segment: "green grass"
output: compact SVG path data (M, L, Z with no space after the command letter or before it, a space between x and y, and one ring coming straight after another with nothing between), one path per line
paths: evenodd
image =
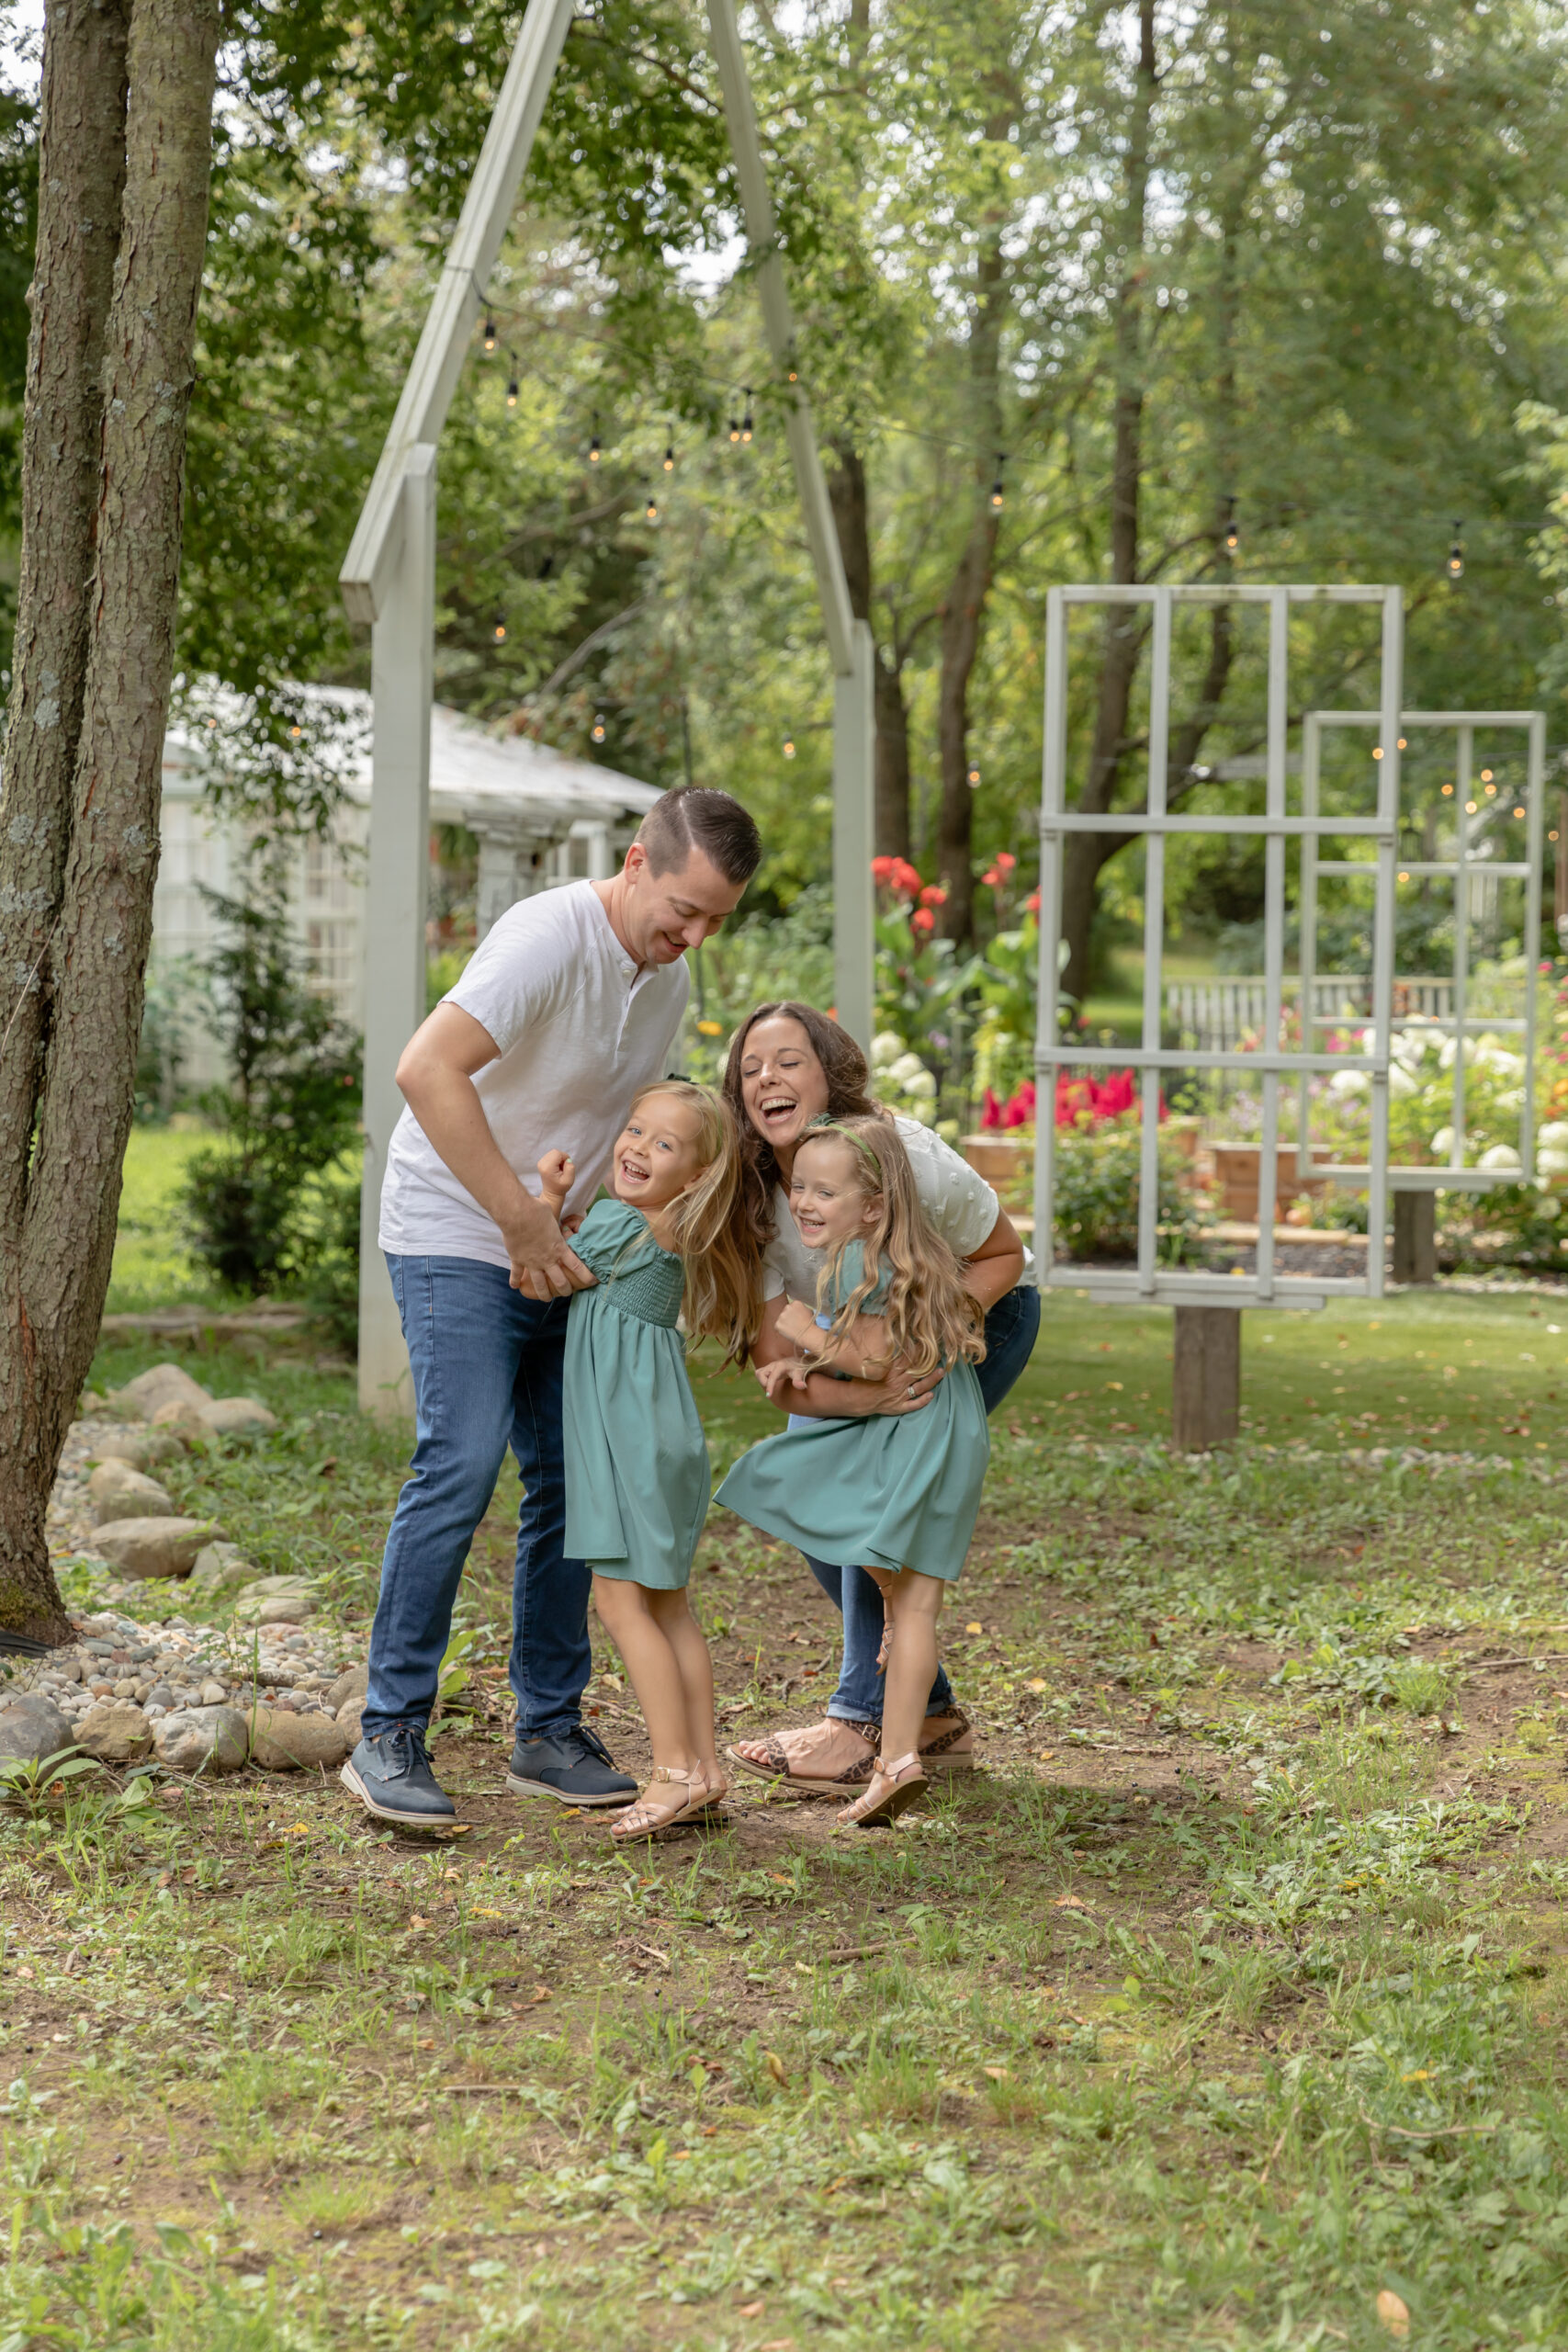
M209 1138L201 1133L149 1127L133 1128L126 1153L117 1240L107 1312L145 1312L178 1299L214 1300L218 1297L209 1276L190 1260L179 1230L176 1200L189 1159Z
M1053 1295L1037 1358L999 1419L982 1529L944 1631L949 1665L983 1735L988 1768L886 1837L833 1833L830 1810L741 1786L723 1830L625 1855L600 1824L506 1797L503 1667L513 1479L503 1477L463 1590L475 1668L437 1752L471 1830L434 1849L377 1838L333 1782L251 1778L126 1807L107 1778L0 1815L0 2166L8 2231L0 2290L4 2352L519 2352L590 2344L605 2351L1163 2352L1389 2345L1379 2293L1409 2306L1411 2344L1442 2352L1568 2342L1568 2109L1557 2054L1568 2012L1568 1541L1560 1404L1568 1322L1551 1296L1427 1296L1246 1321L1247 1436L1233 1454L1189 1464L1166 1451L1170 1317ZM281 1416L275 1439L194 1453L167 1476L269 1568L308 1567L337 1616L363 1628L407 1441L358 1417L348 1381L226 1346L183 1356L209 1387L260 1393ZM833 1624L797 1557L716 1517L693 1586L714 1650L727 1739L818 1712L833 1670ZM697 1385L716 1462L773 1423L754 1385L701 1364ZM598 1645L593 1723L635 1769L647 1756L612 1654ZM1458 1465L1368 1465L1348 1449L1410 1440ZM140 1342L103 1350L96 1377L119 1382L157 1353Z

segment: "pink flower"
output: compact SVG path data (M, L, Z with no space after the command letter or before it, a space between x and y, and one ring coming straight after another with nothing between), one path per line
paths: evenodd
M1016 868L1018 860L1013 854L1005 851L998 853L995 862L997 866L1004 875L1009 874Z
M1025 910L1038 917L1041 907L1041 893L1037 891L1029 896L1025 901Z

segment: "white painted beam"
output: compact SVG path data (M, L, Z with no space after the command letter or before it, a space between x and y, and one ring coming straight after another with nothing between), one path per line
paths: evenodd
M572 13L572 0L530 0L438 285L339 581L351 619L373 625L398 562L401 480L413 447L438 443L488 277L504 237Z
M433 696L436 449L424 443L410 450L394 522L399 558L389 577L372 642L374 719L372 792L365 927L364 1163L362 1182L358 1382L361 1408L382 1416L412 1415L408 1361L397 1309L378 1241L379 1199L390 1136L403 1107L394 1073L402 1049L425 1015L430 718Z

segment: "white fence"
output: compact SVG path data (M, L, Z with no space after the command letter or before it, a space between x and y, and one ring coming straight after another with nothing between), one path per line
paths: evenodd
M1196 980L1166 982L1163 991L1164 1026L1182 1044L1190 1043L1195 1050L1228 1052L1237 1049L1246 1036L1260 1037L1267 1017L1267 981L1264 978L1224 976ZM1310 1010L1315 1023L1331 1023L1340 1018L1365 1021L1371 1019L1372 984L1371 977L1318 977L1312 981ZM1419 977L1393 979L1393 1014L1395 1021L1422 1018L1449 1020L1453 1012L1453 982L1448 978ZM1283 1012L1300 1014L1300 979L1282 975L1280 985Z

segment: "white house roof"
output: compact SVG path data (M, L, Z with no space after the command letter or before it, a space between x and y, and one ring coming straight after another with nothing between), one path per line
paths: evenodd
M497 734L448 706L434 705L431 713L430 775L432 820L481 828L487 819L536 817L560 824L587 820L611 823L645 813L660 796L658 786L515 734ZM164 790L200 792L209 765L221 765L231 730L237 732L243 706L231 691L214 686L199 690L168 725L164 753ZM367 807L371 792L372 701L368 692L307 685L298 691L330 721L315 749L335 771L347 798ZM235 743L235 757L248 755Z

